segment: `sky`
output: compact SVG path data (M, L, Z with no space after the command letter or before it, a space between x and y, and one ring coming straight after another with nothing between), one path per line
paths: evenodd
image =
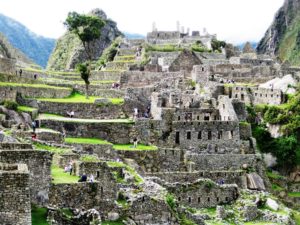
M63 23L67 16L68 12L73 11L80 13L86 13L95 8L100 8L104 10L109 18L117 22L118 28L122 31L141 34L145 35L152 30L152 25L154 21L158 30L162 30L169 31L176 30L176 22L179 21L180 25L190 29L190 31L195 30L202 31L204 27L211 34L217 34L218 39L236 44L248 41L259 41L271 23L277 10L283 5L284 0L180 0L182 1L174 0L0 0L0 13L10 17L20 22L35 33L46 37L57 38L63 35L66 30Z

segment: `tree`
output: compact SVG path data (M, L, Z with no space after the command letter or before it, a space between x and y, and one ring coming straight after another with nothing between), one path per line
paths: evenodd
M64 24L68 30L78 36L82 43L89 62L81 64L77 68L81 74L81 78L84 80L86 87L86 98L88 98L88 88L90 83L89 79L91 72L91 62L93 59L93 55L94 47L92 46L93 42L101 36L101 30L105 23L101 18L95 16L91 16L82 14L78 14L77 12L69 12L68 16Z

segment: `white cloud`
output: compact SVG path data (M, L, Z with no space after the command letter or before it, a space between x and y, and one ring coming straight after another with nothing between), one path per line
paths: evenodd
M177 19L183 25L191 30L202 30L203 26L207 28L208 32L217 34L219 38L236 43L246 41L257 41L261 38L273 19L275 13L283 3L284 0L186 0L182 1L160 0L88 0L28 0L24 1L20 0L0 0L0 12L21 22L31 30L36 33L44 36L57 38L66 31L62 24L66 17L69 11L76 11L80 13L86 13L95 8L102 8L110 18L117 22L120 30L136 33L145 34L152 30L152 22L155 20L158 30L175 30Z

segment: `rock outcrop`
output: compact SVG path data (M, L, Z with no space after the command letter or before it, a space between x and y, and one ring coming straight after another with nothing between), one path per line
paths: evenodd
M70 32L66 32L62 37L57 40L56 46L54 50L49 59L47 67L49 69L60 70L73 69L77 63L84 61L87 59L84 49L78 37ZM99 9L94 9L88 14L92 15L97 16L103 19L107 23L101 30L101 36L93 44L95 49L93 57L95 60L100 57L104 49L108 47L115 38L123 34L118 30L117 25L115 22L107 18L105 12Z
M278 56L281 61L288 61L294 65L300 65L300 56L299 52L300 48L300 12L300 0L285 0L284 5L280 8L276 14L273 22L269 29L266 31L265 35L258 45L257 48L258 53L268 54Z
M18 64L33 64L35 63L31 60L23 53L19 50L13 47L9 41L7 39L1 32L0 35L0 57L3 58L15 59L16 60Z

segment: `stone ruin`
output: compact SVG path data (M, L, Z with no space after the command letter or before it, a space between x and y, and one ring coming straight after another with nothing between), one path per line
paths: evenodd
M21 78L25 83L48 84L53 85L48 87L0 86L1 99L13 100L22 105L36 108L28 115L39 123L40 130L38 143L51 146L70 149L67 153L59 154L37 149L30 144L22 143L30 131L24 126L32 120L19 122L7 110L0 116L1 127L13 130L10 140L0 143L0 217L4 224L31 225L30 202L48 208L48 220L53 224L89 224L93 221L115 221L121 219L127 224L181 224L179 216L183 215L199 224L205 224L205 218L191 213L187 209L200 210L204 208L218 207L218 216L223 217L226 213L220 205L234 204L242 198L241 194L246 190L255 192L268 190L270 187L261 154L257 151L256 142L252 135L250 124L245 122L247 117L246 104L271 104L278 105L286 102L286 96L280 89L258 87L259 83L291 73L296 78L297 71L282 69L273 60L242 55L228 60L223 54L209 53L201 54L189 51L165 53L150 52L151 60L145 67L150 70L129 70L130 65L119 60L123 56L135 58L135 49L146 40L124 40L114 61L110 62L109 69L92 72L91 96L103 96L92 103L46 101L38 98L63 98L71 94L72 90L81 91L85 88L80 83L80 75L72 72L66 77L49 73L41 73L40 79L33 80L32 72L24 70L23 78L6 75L7 81L13 82ZM187 42L213 38L213 35L200 36L199 32L193 32L191 37L178 31L172 32L161 32L155 30L147 35L147 42L154 44L176 43L183 39ZM72 174L79 176L83 174L93 175L94 182L72 183L52 183L51 164L63 169L68 162L72 162ZM139 138L139 143L156 146L157 150L118 150L113 145L130 144L135 137ZM67 137L98 138L108 142L103 144L83 143L64 143L63 131ZM123 97L125 102L121 105L112 104L109 99ZM111 83L99 82L113 80L121 85L119 89L111 89ZM67 220L60 208L68 208L72 216ZM75 118L67 118L66 111L75 110ZM133 108L138 108L140 115L132 120ZM174 196L174 201L177 208L166 200L169 195ZM246 216L251 207L254 211L258 208L251 205L243 211ZM281 219L275 215L268 222L277 222ZM61 117L46 116L45 113L57 114ZM83 157L93 157L92 161L85 161ZM0 67L3 73L9 73L5 67Z

